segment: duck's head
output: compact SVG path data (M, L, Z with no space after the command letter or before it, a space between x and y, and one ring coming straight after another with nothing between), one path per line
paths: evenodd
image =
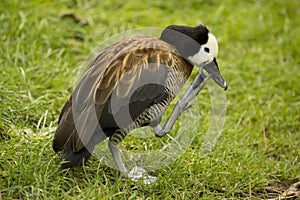
M172 45L177 49L181 56L188 60L192 64L205 69L211 76L217 84L225 90L227 89L227 84L220 73L216 59L218 54L218 43L216 38L205 26L201 25L194 27L184 26L172 25L165 28L161 35L160 39Z

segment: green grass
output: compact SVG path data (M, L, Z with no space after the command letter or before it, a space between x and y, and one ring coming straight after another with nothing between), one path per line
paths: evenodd
M300 72L300 15L298 0L254 1L174 1L128 1L124 3L109 1L36 1L2 1L0 7L0 145L0 199L107 199L225 199L255 199L276 197L281 191L300 179L300 92L299 88ZM222 73L229 85L229 89L226 94L229 104L223 133L211 154L200 159L201 138L196 137L186 153L166 168L155 171L154 174L159 177L159 181L149 186L119 178L116 171L98 163L97 159L92 159L89 165L83 168L63 171L59 168L59 156L52 151L51 144L61 107L71 93L76 79L79 66L96 46L110 36L132 28L155 27L164 27L170 24L196 25L200 23L205 23L219 40L219 55L218 60ZM77 23L70 17L61 18L62 14L73 14L81 20ZM206 89L199 95L199 99L209 100ZM204 112L202 118L207 120Z

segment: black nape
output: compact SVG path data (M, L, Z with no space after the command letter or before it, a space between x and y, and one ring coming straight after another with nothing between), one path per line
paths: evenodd
M200 47L208 41L208 35L209 31L205 26L201 25L194 27L184 26L173 25L166 27L162 33L160 39L174 46L184 58L194 55L199 51Z

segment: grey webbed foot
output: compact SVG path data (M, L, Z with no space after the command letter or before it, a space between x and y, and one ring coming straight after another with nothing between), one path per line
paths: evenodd
M158 125L155 127L153 127L154 132L155 136L159 137L160 138L166 135L168 132L165 131L161 126L162 125Z
M143 184L150 184L156 182L157 178L157 177L149 175L147 171L144 169L140 167L136 166L129 172L127 177L133 181L137 181L142 180L143 182Z

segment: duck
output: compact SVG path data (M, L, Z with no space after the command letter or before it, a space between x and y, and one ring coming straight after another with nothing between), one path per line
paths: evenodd
M200 24L196 26L171 25L164 28L159 38L150 36L139 35L127 37L110 45L100 52L91 60L69 98L64 105L60 114L52 145L54 152L61 152L62 168L80 167L90 158L96 145L108 139L108 146L117 167L122 176L127 176L128 172L121 158L118 146L132 130L146 126L152 127L155 136L162 137L169 132L179 115L185 110L189 108L188 103L197 95L207 80L211 77L222 89L227 90L227 84L221 74L217 63L218 45L216 37L210 32L206 26ZM178 94L191 75L194 66L198 67L198 73L187 92L177 103L170 117L164 125L160 124L162 116L171 102ZM207 72L207 76L203 73L203 69Z

